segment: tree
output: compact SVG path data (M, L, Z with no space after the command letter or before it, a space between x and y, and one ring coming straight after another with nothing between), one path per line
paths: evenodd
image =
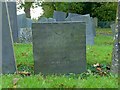
M25 2L17 2L20 4L19 9L20 9L24 8L24 12L25 12L27 18L31 18L30 9L31 8L37 7L41 5L42 0L38 0L37 2L31 1L31 2L27 0L23 1Z
M118 27L119 24L120 26L120 20L119 22L120 14L120 1L117 9L116 18L116 25L118 22L118 25L116 27L116 31L115 38L113 51L112 62L111 72L115 74L118 74L119 73L118 69L119 71L118 67L119 69L119 63L118 62L119 60L118 55L120 55L119 48L118 49L119 46L120 38L119 34L120 36L120 30L118 30L119 25Z
M110 3L112 2L98 2L100 3L96 2L70 2L72 3L68 2L43 2L42 5L44 12L44 14L42 14L46 17L50 17L54 15L52 15L54 10L62 11L68 13L68 12L82 14L89 14L93 17L99 17L97 18L101 21L111 21L115 20L116 15L115 12L116 14L117 3L115 2Z

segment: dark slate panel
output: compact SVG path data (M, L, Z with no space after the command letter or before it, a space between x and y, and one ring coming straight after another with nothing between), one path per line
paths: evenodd
M33 23L32 30L33 28L33 46L34 60L35 66L34 64L35 73L41 73L45 75L52 74L60 74L77 73L81 73L85 71L86 71L86 26L84 22L57 22L55 23Z
M2 72L0 72L1 73L6 74L10 73L14 73L16 71L16 67L14 54L13 49L13 45L10 34L13 34L11 33L10 32L10 28L8 22L8 16L6 15L8 15L6 10L6 6L4 2L1 4L0 5L1 9L2 8L1 14L2 12L2 23L1 21L2 27Z
M17 19L17 15L16 6L16 2L8 2L8 7L10 19L12 32L13 36L13 40L14 42L18 42L18 32Z
M54 19L56 19L56 21L64 21L66 19L66 15L68 15L64 12L58 11L54 11L53 16Z

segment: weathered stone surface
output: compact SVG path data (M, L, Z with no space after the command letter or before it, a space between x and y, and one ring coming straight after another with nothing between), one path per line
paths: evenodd
M113 37L115 34L116 24L112 24L110 26L112 31Z
M30 18L26 18L27 22L26 20L27 24L27 26L25 27L30 28L32 27L32 22L33 22Z
M112 58L112 61L111 72L115 74L120 75L120 29L119 31L120 27L120 0L119 0L118 5L118 9L116 15L117 13L116 22L117 20L116 24L115 35L114 45L113 52L112 56L113 54Z
M95 26L96 27L98 27L98 19L99 18L95 17L93 19Z
M33 28L33 48L34 58L35 66L34 64L35 73L40 73L40 72L45 75L50 74L61 74L76 73L80 73L86 71L86 37L85 35L86 27L85 23L81 22L58 22L54 23L33 23L32 30Z
M71 21L77 21L86 22L86 44L89 45L94 45L94 35L95 37L92 25L92 22L89 14L85 14L87 15L82 15L76 16L71 18Z
M68 15L66 19L64 20L69 21L71 21L72 16L73 17L80 16L80 14L72 13L68 13Z
M52 22L50 23L55 22L56 22L56 19L50 18L48 18L48 22Z
M93 32L94 36L96 36L96 27L94 21L94 20L91 16L91 20Z
M119 59L118 58L119 49L118 46L119 48L118 43L118 33L115 34L114 46L113 50L112 63L111 72L115 74L118 74L119 62L118 64Z
M21 15L17 15L18 28L20 29L21 28L26 28L27 24L26 15L24 14L19 14Z
M47 23L48 21L49 20L45 17L41 17L38 21L38 23Z
M6 10L6 6L4 2L1 3L0 1L0 8L3 8L1 9L0 10L3 10L1 11L0 12L1 13L3 14L1 15L0 16L1 18L2 16L2 21L1 19L2 22L0 24L3 24L1 25L2 27L2 72L0 72L1 73L6 74L10 73L14 73L16 70L15 60L14 56L13 45L11 37L11 35L9 35L13 33L10 33L10 28L9 26L8 19L8 15Z
M19 35L19 43L31 43L32 41L32 29L30 28L20 28Z
M56 21L64 21L66 17L67 14L64 12L58 11L54 11L53 16L54 19L56 19Z
M12 32L13 37L13 41L16 42L18 41L18 32L17 19L17 15L16 10L17 12L16 7L16 2L8 2L8 7L10 19Z

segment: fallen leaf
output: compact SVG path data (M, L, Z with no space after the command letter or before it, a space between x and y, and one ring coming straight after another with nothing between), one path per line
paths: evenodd
M19 78L14 78L13 80L13 84L16 85L19 80Z
M15 86L14 84L13 88L17 88L16 84Z
M97 67L99 68L95 68L99 71L101 71L101 68Z
M29 72L22 71L24 72L20 71L16 73L19 74L27 76L30 76L32 74Z
M95 67L100 67L100 64L98 63L93 65Z

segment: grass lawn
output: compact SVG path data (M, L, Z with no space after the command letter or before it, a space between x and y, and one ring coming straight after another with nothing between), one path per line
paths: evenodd
M118 77L115 75L113 75L109 72L107 72L106 67L110 66L111 64L112 53L113 43L113 37L109 35L104 35L107 34L111 34L111 29L107 28L108 29L101 29L99 28L96 30L95 45L86 47L86 51L87 67L88 71L84 73L75 75L76 74L62 75L57 76L55 75L50 75L45 77L40 74L34 75L34 70L33 72L34 67L33 56L32 48L32 44L14 44L14 48L15 52L17 65L18 71L24 71L24 73L13 74L7 75L2 75L2 87L5 88L117 88L118 86ZM95 65L97 63L101 65L101 67L99 68L94 67L94 63Z

